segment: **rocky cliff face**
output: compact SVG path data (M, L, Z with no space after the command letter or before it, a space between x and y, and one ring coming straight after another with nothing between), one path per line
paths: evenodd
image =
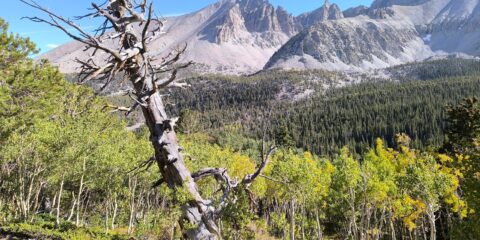
M409 19L416 27L425 43L435 52L454 53L459 53L477 56L480 54L480 0L376 0L372 5L372 9L386 7L396 14L398 18Z
M342 12L338 5L334 4L330 4L328 0L326 0L323 6L311 12L306 13L302 14L297 17L297 20L302 27L305 28L309 27L319 22L330 20L334 20L341 19L344 17Z
M348 9L344 11L343 12L344 17L348 18L353 17L355 17L361 15L367 15L369 10L369 7L363 6L356 6L358 7L353 7Z
M272 56L265 68L320 68L344 70L365 70L371 68L379 68L438 55L459 54L466 54L476 56L480 55L480 0L376 0L369 9L359 8L350 9L344 12L346 19L324 21L316 24L294 37Z
M278 47L284 43L283 35L289 37L298 32L299 28L294 17L282 8L276 8L265 0L239 0L235 1L229 1L225 2L221 10L214 17L210 23L201 29L199 34L203 36L203 39L219 44L225 43L246 44L253 44L263 48L266 47Z
M350 18L334 21L327 21L319 23L300 33L289 41L277 52L273 56L267 64L265 68L298 68L302 69L319 68L323 68L333 70L360 70L372 68L380 68L406 61L412 61L417 58L411 56L411 52L422 53L427 56L430 54L428 48L423 47L416 31L414 27L406 22L399 22L391 20L378 20L363 16L364 17Z

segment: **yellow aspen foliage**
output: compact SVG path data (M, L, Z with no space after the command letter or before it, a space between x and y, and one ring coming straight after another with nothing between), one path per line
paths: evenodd
M396 201L395 200L395 205L394 203L396 215L401 217L402 220L406 227L411 231L417 227L416 222L422 215L426 210L426 205L423 201L419 200L413 199L409 196L402 196L404 197Z

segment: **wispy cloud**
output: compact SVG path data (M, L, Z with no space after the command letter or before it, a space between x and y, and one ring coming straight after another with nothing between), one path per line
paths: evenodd
M172 17L181 16L186 14L188 13L183 13L177 12L179 13L172 13L160 14L161 17Z
M47 44L47 46L46 44L47 48L51 49L59 47L59 45L57 44Z

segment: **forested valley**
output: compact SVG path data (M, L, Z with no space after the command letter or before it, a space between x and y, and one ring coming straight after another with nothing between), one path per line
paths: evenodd
M234 190L218 222L221 238L228 239L479 239L480 214L480 65L479 61L450 59L401 66L386 70L393 78L389 80L373 75L350 76L322 71L279 71L263 72L250 76L230 76L210 75L190 76L186 81L192 86L164 93L168 110L174 116L179 116L177 131L187 167L194 172L206 167L227 169L232 178L243 179L261 164L265 145L273 145L277 147L264 171L249 188ZM9 32L7 23L0 19L0 239L183 239L186 228L196 228L182 222L182 204L192 201L182 188L171 188L159 182L159 171L151 159L154 154L147 129L136 123L144 121L138 111L127 118L107 106L122 105L131 98L120 94L99 95L91 88L68 81L57 69L45 61L38 62L29 58L37 49L29 40ZM222 185L213 179L207 178L197 181L201 195L218 202L222 201Z

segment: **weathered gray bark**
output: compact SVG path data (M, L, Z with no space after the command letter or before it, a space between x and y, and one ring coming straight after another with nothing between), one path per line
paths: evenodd
M48 14L49 20L36 17L28 18L32 21L46 23L61 30L70 37L84 44L87 49L93 49L93 56L99 50L111 55L105 64L98 65L93 61L93 57L86 61L76 60L81 64L83 76L81 81L85 82L94 79L105 80L105 88L119 72L123 72L125 76L134 86L134 91L130 95L135 103L131 108L110 106L116 110L130 113L137 107L141 107L148 128L150 132L150 140L155 152L155 160L160 170L161 178L155 185L166 184L172 189L185 188L190 195L190 201L181 207L183 214L183 219L180 223L186 237L190 239L216 239L220 237L216 221L228 201L229 193L234 189L240 187L248 187L260 174L267 163L269 155L275 150L271 147L268 153L262 151L262 163L254 174L249 175L239 182L231 180L225 169L206 169L193 174L186 167L177 138L175 131L175 124L177 120L167 115L160 90L185 85L175 82L178 71L191 63L177 64L186 47L174 50L157 65L152 64L154 58L159 56L150 56L148 52L148 44L161 34L162 22L153 18L153 4L148 5L146 0L137 1L127 0L109 0L101 6L91 3L95 12L78 18L93 17L103 18L104 23L98 30L98 35L94 36L85 31L73 22L58 15L30 0L19 0ZM212 201L203 199L200 195L195 181L205 177L213 177L226 186L221 203L217 206L213 206ZM104 43L107 39L117 43L112 47L108 47ZM76 32L69 31L72 27Z

